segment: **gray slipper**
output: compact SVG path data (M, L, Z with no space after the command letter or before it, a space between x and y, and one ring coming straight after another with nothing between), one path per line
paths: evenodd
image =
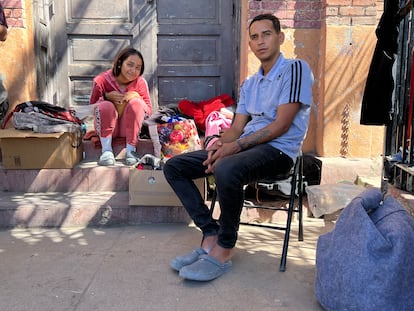
M98 165L103 166L111 166L115 165L115 158L113 152L109 151L104 151L106 152L103 152L99 159L98 164Z
M126 157L125 162L126 160L126 165L131 166L137 164L140 160L139 156L134 152L130 151L127 151L126 153Z
M171 268L177 271L180 271L183 267L191 264L195 262L199 259L200 255L205 255L208 253L203 249L199 247L187 254L180 256L175 257L170 263Z
M213 257L208 255L200 255L199 260L190 265L185 266L180 270L179 275L181 277L188 280L201 281L210 281L219 277L231 270L232 262L228 261L224 263L222 263Z

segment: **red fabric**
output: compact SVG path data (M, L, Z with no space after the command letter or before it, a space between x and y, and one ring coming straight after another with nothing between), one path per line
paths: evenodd
M194 118L195 123L198 129L205 131L205 121L209 114L214 111L218 111L223 108L228 107L234 104L234 100L230 96L226 94L222 94L206 101L194 102L187 100L182 100L178 103L178 107L180 111L184 114Z
M203 118L204 118L203 122L205 125L205 121L210 114L211 113L215 111L221 111L219 110L226 107L220 100L216 100L211 103L212 104L207 104L202 106L203 114Z
M186 115L194 118L194 121L198 129L201 129L200 126L204 118L203 116L203 112L201 108L197 103L189 101L190 100L183 100L178 103L178 107L181 112Z

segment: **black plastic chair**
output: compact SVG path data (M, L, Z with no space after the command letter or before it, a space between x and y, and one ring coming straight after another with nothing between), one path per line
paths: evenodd
M258 184L276 185L277 180L278 181L284 180L291 177L291 189L290 191L288 207L275 207L264 204L253 204L245 200L243 208L254 208L277 211L287 211L287 217L286 226L280 226L275 224L263 223L242 222L240 224L285 231L282 254L279 271L284 272L286 269L286 265L291 226L294 213L298 213L298 220L299 224L298 233L298 240L303 241L303 195L304 191L303 172L303 157L301 153L297 158L296 162L290 173L286 175L279 175L274 177L273 179L259 180ZM212 195L210 210L212 216L217 198L217 190L215 190ZM297 206L295 206L295 202L297 199Z

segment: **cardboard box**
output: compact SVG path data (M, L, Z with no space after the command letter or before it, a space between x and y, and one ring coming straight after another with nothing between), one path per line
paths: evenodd
M130 169L129 180L129 205L156 206L182 206L182 204L164 177L163 171L159 170L139 170L133 167ZM200 178L195 181L198 188L204 199L206 195L206 183L205 178Z
M31 169L54 168L71 168L81 161L83 152L81 133L63 133L65 132L45 134L41 133L36 133L30 130L18 130L11 128L9 129L0 130L0 142L2 154L3 167L6 169Z

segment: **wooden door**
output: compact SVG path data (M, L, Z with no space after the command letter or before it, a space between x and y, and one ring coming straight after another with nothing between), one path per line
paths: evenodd
M160 105L173 104L184 98L195 101L205 100L223 93L234 94L236 60L233 33L233 28L238 26L235 22L235 10L233 1L227 0L183 0L179 1L171 0L157 0L157 20L158 24L157 45L157 83L159 95L158 100Z
M37 95L40 100L47 101L53 97L53 92L51 86L51 80L53 80L53 68L51 68L51 57L52 53L50 41L50 25L49 21L51 17L49 9L49 4L47 0L36 0L32 2L34 6L35 40L34 39L35 47L36 67L37 77L37 83L36 87L37 91Z
M236 40L233 27L239 27L235 22L235 10L233 0L104 0L51 0L48 4L50 31L49 65L51 74L50 90L47 100L64 107L88 104L93 77L99 73L111 67L111 62L119 50L127 46L133 46L142 52L145 62L144 76L149 84L151 97L155 106L175 103L184 98L196 101L207 99L222 93L233 95L236 83L234 78L237 65Z

